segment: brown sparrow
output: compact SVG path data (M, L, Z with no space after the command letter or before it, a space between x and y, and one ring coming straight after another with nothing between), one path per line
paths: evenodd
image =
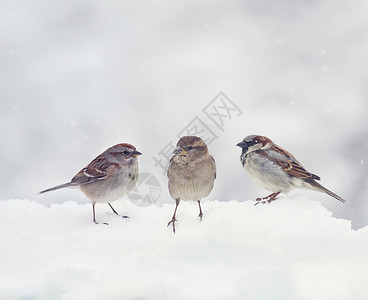
M95 216L95 203L107 203L115 214L119 215L110 203L126 195L135 185L138 179L138 161L137 156L141 155L134 146L126 143L121 143L109 148L104 152L95 158L92 162L73 177L70 182L63 184L41 191L39 194L67 187L79 187L84 194L92 201L93 209L93 221L97 224Z
M201 138L194 136L184 136L177 142L177 147L174 151L174 156L171 158L168 169L167 174L169 181L168 186L171 197L176 201L176 207L172 218L168 225L172 224L174 233L175 233L175 229L176 213L180 200L187 201L197 201L199 206L199 218L202 219L203 214L201 209L200 200L203 198L208 196L213 188L216 175L215 159L209 154L207 146Z
M250 135L236 145L242 148L240 159L243 166L253 180L273 193L268 196L263 198L257 198L256 201L263 203L270 202L276 199L278 195L282 192L286 193L293 189L302 187L326 193L340 201L345 203L345 200L316 182L320 177L305 170L295 157L288 152L272 142L269 138L262 136L254 135Z

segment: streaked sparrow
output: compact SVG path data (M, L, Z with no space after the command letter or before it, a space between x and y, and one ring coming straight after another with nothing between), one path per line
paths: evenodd
M243 166L253 180L272 193L268 196L263 198L258 198L255 200L263 203L270 202L276 199L279 194L283 192L286 193L295 188L306 188L325 193L344 203L346 201L342 198L324 187L315 180L320 180L320 177L305 170L295 157L288 152L272 142L269 138L257 135L249 135L236 145L243 149L240 158Z
M167 174L169 181L168 186L171 197L176 201L176 207L172 218L168 225L172 224L173 230L175 234L176 213L180 200L187 201L197 201L199 206L199 218L202 220L203 213L201 207L200 200L208 196L213 188L216 175L215 159L209 154L207 146L201 138L194 136L183 136L177 143L177 147L174 151L174 156L171 158L168 169Z
M39 194L67 187L77 187L91 200L93 208L93 220L97 225L95 214L95 203L107 203L115 214L119 215L109 202L111 202L121 198L133 189L138 179L138 161L137 156L141 155L132 144L122 143L111 147L98 156L89 164L73 177L70 182L63 184L41 191Z

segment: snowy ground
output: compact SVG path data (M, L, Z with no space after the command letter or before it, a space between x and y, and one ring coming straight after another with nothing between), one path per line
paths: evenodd
M99 221L107 221L110 225L95 225L91 220L91 205L67 202L46 207L31 200L14 200L0 201L0 219L3 227L0 233L0 299L61 299L65 300L90 299L278 299L319 300L368 299L368 226L353 232L350 221L335 219L320 203L299 196L283 197L271 204L254 206L252 201L238 202L203 201L204 218L201 223L197 217L198 212L196 203L180 203L176 235L166 225L173 213L174 205L139 207L127 201L116 201L115 206L121 212L129 215L130 219L121 219L112 213L106 204L97 205L97 217Z

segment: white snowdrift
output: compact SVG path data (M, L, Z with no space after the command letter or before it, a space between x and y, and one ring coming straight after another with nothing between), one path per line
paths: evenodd
M97 205L97 217L100 222L105 221L111 225L95 225L91 220L91 204L82 205L71 202L46 207L28 200L14 200L0 201L1 238L0 275L0 299L217 299L335 299L368 299L368 227L352 232L349 221L336 219L320 203L300 198L282 198L271 204L254 206L254 202L230 202L204 201L202 207L204 211L203 222L198 221L197 203L181 203L178 212L177 233L173 234L172 229L165 226L173 214L174 205L152 206L144 208L135 206L128 201L118 201L114 203L119 212L130 215L130 219L122 219L113 214L107 205Z

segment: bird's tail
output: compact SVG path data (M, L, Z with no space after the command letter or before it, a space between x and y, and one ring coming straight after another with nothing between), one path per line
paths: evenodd
M315 190L322 192L324 192L338 200L344 203L347 201L345 200L336 194L324 187L322 185L315 181L311 182L309 182Z
M40 194L51 191L67 187L71 187L75 185L70 182L68 183L62 184L48 189L44 190L38 193Z

